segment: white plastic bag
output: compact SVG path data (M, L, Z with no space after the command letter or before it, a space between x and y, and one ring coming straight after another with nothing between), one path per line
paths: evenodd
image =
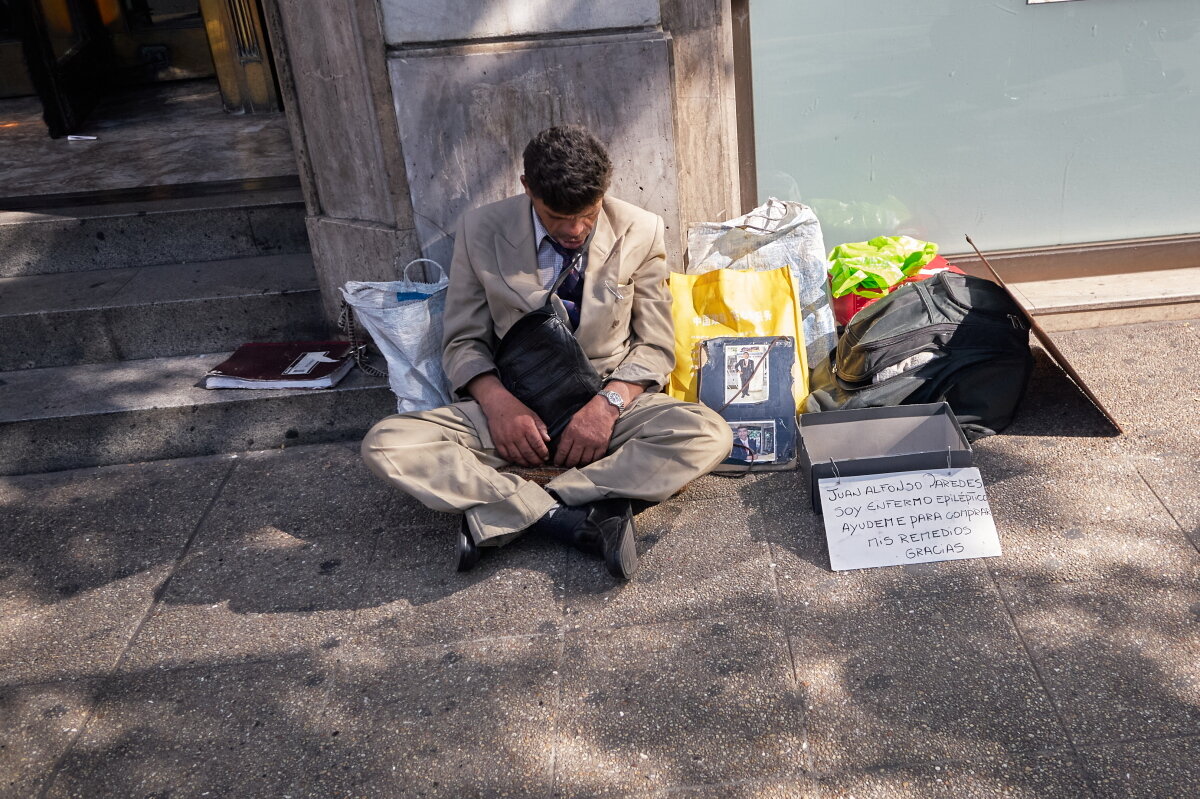
M820 224L812 209L800 203L769 198L767 202L741 217L718 223L702 223L690 228L688 238L688 274L701 274L720 268L755 271L787 267L794 277L808 363L811 369L827 358L836 343L835 323L828 288L828 267Z
M451 401L449 387L441 364L443 317L448 277L444 268L431 259L417 259L404 266L402 281L368 282L348 281L340 291L357 319L367 331L387 361L389 385L396 396L398 412L426 410L447 404ZM439 277L430 282L411 279L409 270L417 263L428 263L435 267Z

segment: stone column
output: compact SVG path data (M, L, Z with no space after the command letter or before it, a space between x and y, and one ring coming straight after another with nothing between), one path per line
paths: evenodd
M741 193L737 99L735 91L735 21L730 0L661 0L664 28L671 33L674 59L673 91L679 192L680 234L686 248L687 227L700 222L717 221L740 215L746 210ZM745 129L752 134L752 124Z
M375 0L324 0L318 4L299 0L266 0L264 5L285 106L298 159L307 210L307 228L328 319L334 320L341 300L337 288L348 280L392 280L398 277L397 269L419 255L401 140L397 128L391 84L388 79L379 2Z

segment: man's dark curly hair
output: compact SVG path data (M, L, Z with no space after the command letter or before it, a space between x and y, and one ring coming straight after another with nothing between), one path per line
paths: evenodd
M612 166L604 146L587 130L578 126L555 126L538 133L528 144L523 152L524 174L529 191L553 210L563 214L575 214L595 204L607 192L612 172Z

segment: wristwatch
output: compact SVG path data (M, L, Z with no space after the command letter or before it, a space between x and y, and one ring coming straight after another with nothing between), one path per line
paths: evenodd
M599 391L598 395L604 398L605 400L618 409L619 414L625 410L626 404L621 394L612 389Z

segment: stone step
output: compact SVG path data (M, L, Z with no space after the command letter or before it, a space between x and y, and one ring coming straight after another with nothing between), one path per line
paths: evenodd
M169 458L271 448L360 438L373 422L395 411L395 401L385 382L354 369L334 388L319 390L206 390L194 386L205 372L228 356L228 352L99 364L0 372L0 476Z
M1071 330L1154 321L1200 319L1200 267L1182 267L1169 269L1094 275L1082 277L1014 282L1009 285L1014 294L1047 331Z
M329 338L310 254L291 254L195 263L98 270L87 272L0 278L0 371L116 361L231 350L247 341L316 340Z
M173 197L125 202L87 201L85 197L72 198L80 204L8 210L0 199L0 277L49 274L306 252L309 248L305 229L303 200L299 188L269 188L250 191L233 191L209 196Z

